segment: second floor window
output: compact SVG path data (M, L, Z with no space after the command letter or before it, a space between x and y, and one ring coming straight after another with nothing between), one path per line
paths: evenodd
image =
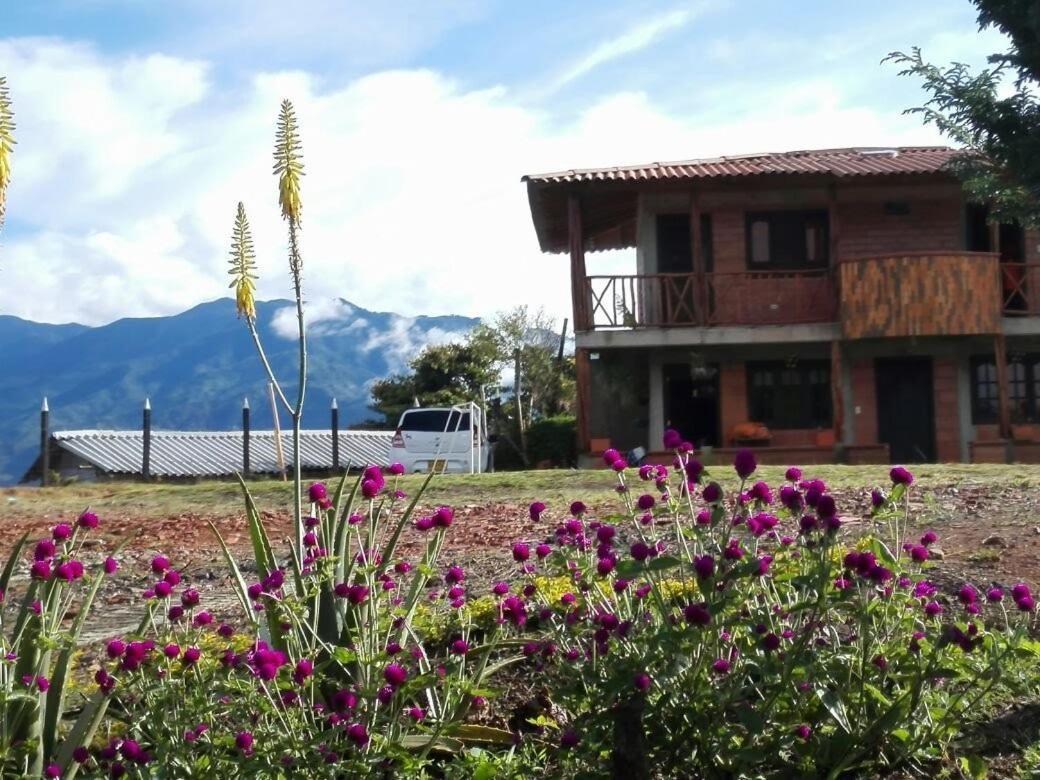
M798 210L791 211L751 212L747 214L746 236L748 268L754 270L787 270L821 268L829 264L828 213L824 210Z

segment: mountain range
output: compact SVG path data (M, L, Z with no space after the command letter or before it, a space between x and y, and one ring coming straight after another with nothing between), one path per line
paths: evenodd
M143 401L150 397L154 429L231 430L240 427L243 397L251 399L253 429L270 428L272 423L265 376L244 322L236 319L233 300L220 298L172 316L122 319L95 328L76 324L44 324L0 314L0 484L17 483L39 450L39 409L44 396L48 397L52 430L103 428L130 429L140 426ZM402 369L424 344L457 340L478 323L477 319L451 315L406 317L394 313L370 311L340 298L308 307L309 384L303 426L327 429L331 398L337 398L343 427L372 418L367 408L371 382ZM257 303L257 324L269 361L291 400L295 396L297 361L295 306L288 300L276 300Z

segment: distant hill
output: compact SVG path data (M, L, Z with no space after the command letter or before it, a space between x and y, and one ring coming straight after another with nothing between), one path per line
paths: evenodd
M250 397L255 429L272 426L265 377L244 324L236 319L233 301L223 298L168 317L122 319L100 327L35 323L10 316L0 316L0 479L0 485L17 482L38 451L38 413L43 395L50 399L52 429L127 428L139 427L143 400L150 396L155 428L228 430L240 426L242 398ZM344 427L370 418L367 406L371 382L401 369L424 344L458 339L479 321L462 316L406 317L391 313L370 311L339 299L314 308L308 332L309 380L304 424L308 427L328 427L330 398L337 397ZM289 300L258 302L258 324L270 362L292 398L295 394L296 356L295 313Z

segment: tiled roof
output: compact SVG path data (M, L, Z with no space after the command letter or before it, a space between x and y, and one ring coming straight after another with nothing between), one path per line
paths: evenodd
M240 431L204 432L160 431L151 433L150 470L153 476L186 477L225 476L241 470L243 435ZM51 436L58 446L84 459L103 472L132 474L142 472L143 436L142 431L80 430L56 432ZM340 465L347 466L388 465L392 431L351 431L339 432ZM301 431L301 466L305 469L328 469L332 467L332 435L330 430ZM250 436L250 470L255 473L274 473L278 471L273 431L251 431ZM292 432L281 432L282 445L286 466L292 463Z
M546 184L605 181L624 181L710 179L777 174L823 174L841 177L901 174L923 174L940 172L957 152L949 147L860 147L752 154L627 166L572 170L523 176L523 181Z

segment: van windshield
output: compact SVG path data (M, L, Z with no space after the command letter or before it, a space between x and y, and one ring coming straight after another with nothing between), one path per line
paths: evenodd
M468 431L470 427L470 416L469 412L461 413L453 410L441 409L432 409L428 410L410 410L405 412L400 426L402 430L418 432L443 432Z

